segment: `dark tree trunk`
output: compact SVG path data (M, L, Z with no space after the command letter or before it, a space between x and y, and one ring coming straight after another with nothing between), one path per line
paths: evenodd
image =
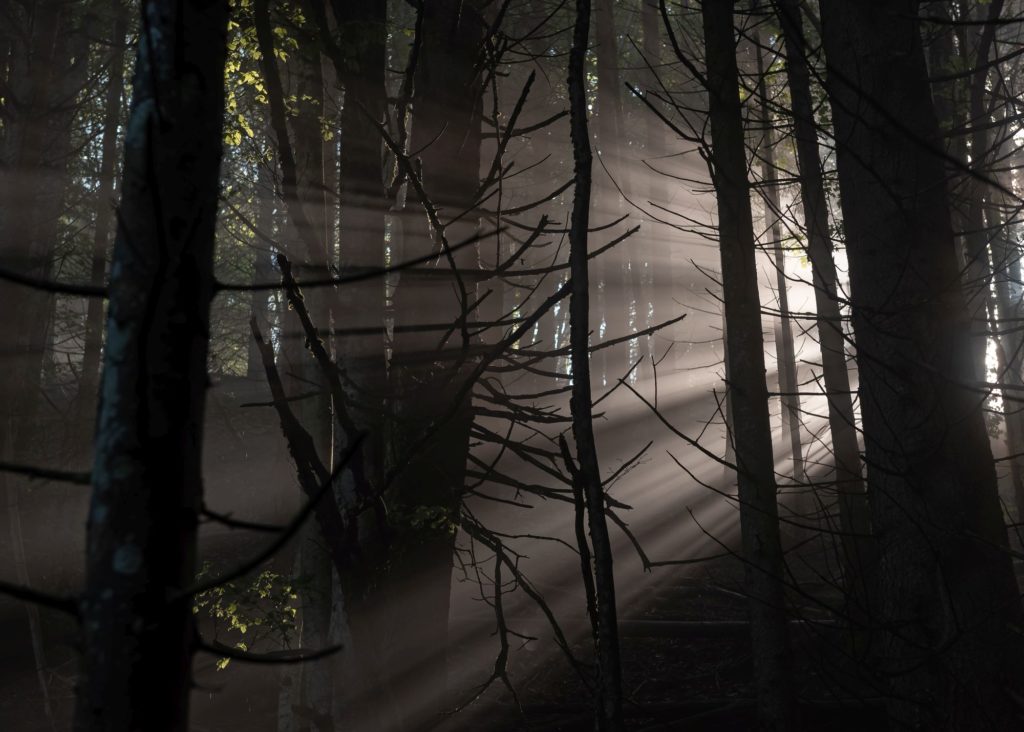
M796 726L790 647L783 588L784 562L781 548L765 368L752 217L735 44L733 28L734 2L704 2L702 6L709 92L713 179L718 199L718 219L725 315L728 326L726 346L737 470L743 557L745 562L745 590L749 594L753 657L759 719L763 729L790 730Z
M898 725L937 730L1012 729L1019 723L1012 695L1020 695L1021 611L998 498L994 465L978 393L969 386L975 376L971 324L960 284L938 124L932 107L917 17L918 3L912 0L879 4L862 0L827 0L821 7L838 157L839 178L847 240L872 520L879 548L878 610L886 630L880 663L891 688L890 712Z
M342 52L345 56L345 75L340 79L345 89L345 101L340 120L342 140L340 163L341 233L339 264L342 271L360 268L380 268L385 265L387 194L384 183L382 140L376 125L384 123L386 99L385 77L387 29L386 0L361 0L361 2L335 3ZM359 428L371 434L368 450L371 479L378 484L383 472L382 432L383 400L387 389L384 328L385 277L378 277L347 285L339 291L339 309L344 315L345 328L365 331L337 339L338 354L351 382L350 402Z
M341 214L339 270L385 266L387 195L384 178L381 136L375 124L384 124L386 99L385 72L387 61L387 0L360 0L354 3L337 0L333 4L344 67L335 67L346 93L340 119L341 141L339 176ZM385 330L385 276L341 286L337 295L338 323L361 332L336 338L337 358L346 375L346 395L354 427L365 433L363 466L370 486L358 486L348 470L340 478L341 502L352 506L368 490L378 490L384 478L385 408L387 377ZM374 591L373 584L353 577L346 584L352 591L345 599L345 612L352 639L351 647L342 651L339 695L343 700L345 722L356 728L387 729L395 713L379 702L389 692L380 649L384 633L377 623L382 593ZM359 527L358 544L369 567L364 568L363 579L372 571L384 572L386 529L376 520L366 520ZM345 450L350 435L338 429L336 440L338 450Z
M126 145L119 223L114 251L88 534L86 588L80 607L83 635L83 658L75 722L77 730L187 730L195 629L191 598L180 593L195 582L198 514L201 504L201 465L210 303L213 292L213 254L221 151L228 2L146 2Z
M586 538L578 531L581 555L592 556L592 566L584 566L584 582L594 589L589 593L592 604L591 620L598 662L598 707L596 711L596 728L602 732L616 732L624 729L616 604L612 552L605 515L605 495L601 477L593 428L589 345L590 329L588 251L588 235L591 194L592 157L585 90L585 61L589 37L590 0L577 0L572 47L570 52L568 77L575 184L569 236L571 289L570 308L570 343L572 374L571 411L578 466L573 471L573 480L580 499L585 499L592 553L586 548Z
M402 515L402 535L395 540L391 588L398 610L395 622L401 664L426 683L418 691L427 702L429 713L440 713L446 703L448 626L452 564L472 419L470 396L459 396L473 362L454 356L468 346L458 328L444 345L438 332L396 332L391 366L394 430L389 450L396 500ZM422 4L420 49L414 77L412 129L408 148L419 156L418 168L423 187L444 226L444 235L453 244L470 237L478 229L475 195L480 184L482 88L481 48L487 26L478 1L439 0ZM475 298L473 282L439 275L449 269L448 258L441 254L441 231L427 226L422 205L410 188L410 204L404 222L402 261L437 253L436 276L423 276L411 271L402 272L394 294L394 326L455 323L460 318L474 319L474 313L464 311ZM478 266L476 247L466 247L452 255L456 266L468 270ZM438 427L439 417L450 414L450 419ZM447 358L435 362L433 355L439 352Z
M843 533L843 554L844 580L851 605L862 617L866 602L864 582L874 560L874 553L856 426L837 283L837 276L828 224L828 211L811 94L808 48L804 35L799 5L795 0L776 0L782 27L794 123L794 131L801 199L807 233L807 256L811 263L817 318L816 323L822 363L822 375L828 403L828 417L835 463L839 513L839 527Z

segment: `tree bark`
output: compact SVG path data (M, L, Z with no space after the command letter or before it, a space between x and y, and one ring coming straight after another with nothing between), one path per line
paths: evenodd
M976 374L969 313L960 284L939 129L931 102L915 0L902 0L881 5L864 0L822 1L821 6L828 76L827 90L832 101L840 187L849 261L871 511L879 553L878 611L885 630L879 665L891 688L890 713L897 725L938 730L1010 729L1017 725L1013 694L1020 695L1021 609L998 498L995 469L978 393L970 386Z
M570 51L568 81L575 184L570 226L570 339L572 386L570 405L578 465L573 472L573 480L581 497L585 498L592 553L588 552L581 531L577 530L581 554L592 557L592 566L584 567L584 581L593 588L591 617L598 662L598 703L596 713L596 728L602 732L616 732L624 729L616 604L612 552L605 515L605 495L601 477L593 428L589 342L590 333L588 247L592 158L585 88L585 62L589 38L590 0L577 0L572 46Z
M737 468L743 557L745 564L745 589L749 595L754 667L759 719L763 729L788 730L796 728L795 694L792 683L791 654L783 588L784 562L781 545L765 369L754 238L746 158L733 25L734 2L703 2L702 7L707 68L712 152L713 182L718 198L719 235L725 315L728 325L726 344Z
M448 631L452 566L472 420L471 397L459 395L472 368L469 359L432 360L432 354L453 355L468 346L458 329L444 345L436 332L395 332L390 378L394 427L389 448L389 472L394 474L394 505L399 506L401 531L392 546L393 569L390 583L397 612L393 625L400 664L416 677L430 714L440 713L446 706ZM452 244L475 234L480 223L475 200L480 183L482 100L481 50L487 26L479 0L439 0L421 4L419 55L414 76L412 127L408 149L416 153L419 178ZM407 270L400 275L394 296L394 326L411 326L476 318L467 309L475 298L475 282L465 278L461 287L455 276L428 276ZM451 266L442 252L442 232L425 222L423 203L413 194L403 222L403 243L399 261L436 254L438 274ZM480 266L476 247L467 247L451 255L455 265L465 271ZM437 418L454 409L457 413L438 429Z
M196 633L191 598L181 592L195 583L198 516L202 498L201 456L215 228L222 135L228 2L145 2L126 145L119 223L113 256L107 335L88 527L86 588L80 606L84 651L75 720L77 730L186 730Z
M828 210L811 93L808 53L799 6L797 0L775 0L782 26L794 123L794 131L801 200L807 234L806 253L811 264L817 317L816 326L822 362L822 374L828 405L828 417L835 463L840 528L842 533L844 583L853 609L862 616L867 603L865 582L875 556L860 456L837 284L838 280L828 225Z

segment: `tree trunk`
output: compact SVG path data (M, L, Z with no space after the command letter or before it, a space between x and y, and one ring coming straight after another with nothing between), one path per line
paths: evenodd
M396 660L415 678L428 715L440 713L446 705L448 626L453 555L472 421L471 398L457 398L473 363L457 356L468 345L458 328L445 345L437 332L397 332L397 327L451 322L476 316L465 310L475 298L474 281L464 279L461 289L453 276L443 276L450 264L441 253L441 231L426 225L422 201L412 200L403 221L403 248L398 261L437 254L436 277L410 271L402 272L394 294L394 348L391 366L394 429L389 458L402 531L394 543L391 589L397 613L394 622ZM478 1L440 0L422 4L421 42L414 80L412 129L408 148L419 156L420 179L451 243L462 241L477 232L479 216L473 211L480 178L482 99L482 68L478 65L486 24ZM465 247L452 255L456 266L468 271L478 266L477 247ZM451 413L451 418L438 428L437 419ZM443 354L444 360L433 360L433 354Z
M605 495L601 477L593 429L589 340L590 334L588 250L592 157L585 88L585 61L589 38L590 0L577 0L573 39L569 60L568 91L570 102L575 184L569 236L571 289L570 306L570 343L572 374L571 411L578 466L573 469L573 480L580 499L585 498L592 551L592 565L584 568L584 583L593 588L591 621L598 661L598 701L596 713L596 728L601 732L617 732L624 729L616 604L612 552L605 515ZM591 555L581 530L578 534L582 556Z
M770 235L769 246L775 268L779 317L775 325L776 356L781 407L781 425L783 438L789 437L794 482L801 483L804 479L804 469L801 436L800 401L793 331L788 302L788 286L785 270L785 253L781 233L781 211L775 161L775 135L768 103L760 32L755 30L753 36L758 77L757 87L761 134L758 155L761 161L765 222Z
M387 201L384 179L381 135L373 122L384 123L386 99L385 74L387 59L387 7L386 0L334 1L334 10L345 67L338 70L346 94L341 115L341 142L339 180L341 211L339 266L342 272L357 268L379 268L385 265ZM364 466L370 486L358 486L351 471L343 472L340 479L340 502L350 506L381 485L384 477L385 399L388 391L385 332L385 276L341 286L338 293L338 323L360 332L336 339L338 360L347 375L346 390L350 413L357 429L365 433ZM377 516L360 524L358 542L368 567L346 583L353 590L345 599L345 613L352 643L341 652L339 697L343 700L345 723L355 728L389 729L395 713L380 701L390 692L382 663L382 633L377 623L381 595L365 578L373 571L383 572L387 531ZM338 429L336 441L339 452L347 448L348 434Z
M210 304L213 291L213 255L221 151L228 2L145 3L125 157L119 223L114 252L88 532L86 589L80 606L84 652L75 721L77 730L181 730L187 729L192 658L196 633L191 598L180 593L195 582L198 515L202 498L201 462Z
M718 218L725 316L728 324L726 352L729 368L731 406L733 411L743 556L745 563L745 588L750 597L751 634L759 720L763 729L788 730L795 728L795 693L792 685L791 654L783 588L784 561L781 549L765 368L752 217L749 190L733 25L734 2L703 2L702 7L709 93L713 180L718 199Z
M821 8L838 158L839 181L847 240L872 519L879 550L878 612L885 631L881 671L891 687L890 712L897 725L935 730L1012 729L1019 722L1012 695L1022 692L1019 673L1021 610L999 503L994 465L978 394L970 385L976 375L969 312L961 289L938 124L932 106L914 0L878 4L864 0L822 1Z
M801 200L807 232L807 255L811 264L817 317L816 324L822 362L822 374L828 405L828 416L835 465L839 512L839 527L842 532L844 581L851 608L862 616L867 601L865 580L873 564L875 550L870 535L871 530L860 456L837 284L838 280L828 225L828 211L811 94L808 52L798 0L776 0L783 32L794 123L794 131Z

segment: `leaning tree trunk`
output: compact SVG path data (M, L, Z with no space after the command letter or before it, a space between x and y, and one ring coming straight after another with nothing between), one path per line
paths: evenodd
M187 729L192 657L196 636L191 597L181 591L195 583L198 516L201 504L201 460L214 242L222 132L228 2L144 2L130 123L128 127L118 229L114 250L88 533L86 587L80 607L83 636L82 674L78 682L76 730L116 731Z
M749 595L754 668L759 718L763 729L785 730L794 729L796 709L791 669L791 655L783 588L784 561L780 540L771 431L768 404L753 227L741 105L733 25L734 2L702 3L712 143L713 182L717 195L724 306L727 325L726 358L728 362L739 504L746 591Z
M999 502L994 465L975 377L970 320L959 277L940 134L930 97L915 0L879 4L864 0L822 1L821 6L828 74L827 89L832 101L841 198L846 230L872 520L879 547L878 610L885 632L881 672L891 687L890 712L898 726L932 730L1013 729L1020 723L1014 695L1020 696L1021 610Z

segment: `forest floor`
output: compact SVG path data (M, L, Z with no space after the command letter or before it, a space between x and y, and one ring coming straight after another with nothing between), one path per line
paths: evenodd
M741 593L743 568L735 558L722 558L689 570L667 573L654 582L643 604L621 614L621 646L625 713L629 729L638 732L681 730L745 731L757 728L746 597ZM795 664L794 675L804 729L862 732L888 729L882 709L865 678L859 678L843 647L848 647L832 616L821 607L840 598L834 588L802 579L799 592L789 599L801 618L791 624ZM573 732L594 729L589 691L566 661L510 668L521 708L504 689L480 700L476 712L469 710L441 727L446 730ZM573 651L584 660L591 643L586 637L573 644ZM799 574L821 576L809 562Z

